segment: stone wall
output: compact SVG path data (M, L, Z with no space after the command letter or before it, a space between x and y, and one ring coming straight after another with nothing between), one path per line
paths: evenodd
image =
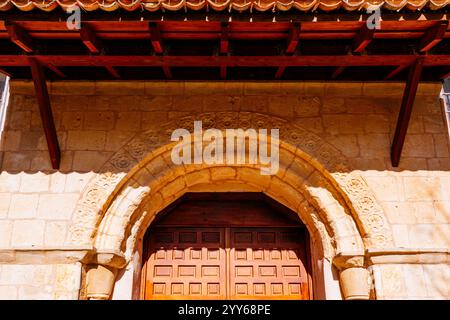
M92 177L103 174L100 169L105 162L130 139L138 133L156 127L161 123L183 116L216 111L256 112L283 118L316 134L336 147L348 158L353 168L361 173L383 207L393 230L395 246L412 251L426 249L438 252L448 251L450 240L450 146L438 84L420 85L399 169L390 165L390 148L404 85L394 83L313 83L165 82L64 82L48 84L62 156L60 171L52 170L31 82L12 82L5 129L1 137L0 210L0 249L13 249L22 250L29 248L43 250L67 247L68 228L72 220L75 206L83 189ZM424 298L450 297L450 273L448 265L431 261L424 263L384 265L374 267L373 272L379 298L419 297ZM11 298L75 297L74 292L77 287L57 284L61 265L42 264L38 267L9 263L0 266L0 297L7 297L11 291ZM400 277L405 285L390 288L388 279L395 276ZM8 272L18 275L5 282ZM68 264L71 274L75 278L78 273ZM20 277L35 272L39 275Z
M5 299L22 299L27 300L31 299L48 300L63 300L78 299L80 287L81 269L81 265L77 263L75 264L30 264L26 265L8 264L4 264L0 266L0 300Z

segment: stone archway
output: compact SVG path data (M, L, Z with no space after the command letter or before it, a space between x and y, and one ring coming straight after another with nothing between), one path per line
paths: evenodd
M392 245L392 235L383 211L361 176L351 170L345 158L329 144L300 127L291 125L280 119L260 114L226 112L181 118L139 135L131 140L106 163L101 174L89 183L77 206L69 240L70 244L93 244L96 251L95 263L100 265L93 274L105 269L112 271L122 267L130 260L137 241L143 234L156 213L185 193L194 189L200 190L204 186L220 183L221 188L246 188L265 193L298 213L308 228L315 242L320 242L324 256L329 259L341 270L341 286L346 298L358 297L358 293L350 293L349 276L353 279L367 273L364 267L364 249L385 247ZM193 121L201 119L205 128L280 128L280 170L276 176L261 176L255 173L256 165L233 166L213 165L192 165L176 166L170 160L170 153L174 143L169 143L171 132L178 127L192 130Z

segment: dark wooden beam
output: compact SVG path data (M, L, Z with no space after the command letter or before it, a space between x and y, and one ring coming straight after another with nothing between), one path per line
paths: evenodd
M171 70L168 64L164 63L162 66L164 74L167 79L172 79L173 77Z
M150 36L153 49L155 53L160 54L164 52L163 47L161 35L160 30L158 24L154 22L150 22L149 25Z
M440 78L442 80L444 80L448 78L449 76L450 78L450 72L447 72L443 74Z
M384 79L387 80L391 79L395 76L401 72L409 66L409 64L405 64L401 65L392 70Z
M398 167L409 123L417 90L423 67L423 57L420 57L411 65L410 70L404 91L402 102L398 118L393 141L391 148L391 161L393 167Z
M369 29L365 23L364 25L360 30L355 37L353 42L352 51L355 53L359 53L364 51L365 49L370 43L372 41L375 29Z
M398 65L411 64L417 57L413 55L335 55L273 56L222 56L218 55L210 56L171 56L167 55L159 56L137 55L124 56L112 55L108 56L104 55L32 55L44 64L51 63L57 67L102 67L109 65L116 67L138 67L142 66L157 67L161 67L165 63L173 67L219 67L222 63L230 67L259 67L263 66L276 67L282 66L291 67L328 67L351 66L388 66L397 67ZM27 60L27 56L19 55L0 55L0 67L29 66ZM424 66L450 66L450 55L428 55L424 57Z
M336 68L331 76L331 79L335 79L341 75L344 71L346 68L345 66L341 66Z
M100 53L103 47L102 41L97 37L95 33L89 25L85 24L81 25L80 34L81 39L84 44L89 50L91 53L96 54Z
M29 62L35 89L36 96L40 113L49 153L51 162L53 169L59 169L60 163L60 151L50 103L46 82L45 75L41 66L37 59L30 57Z
M287 66L279 66L275 74L275 78L277 79L281 79L285 71L286 67Z
M289 33L287 42L286 53L290 54L294 53L298 45L301 25L300 24L300 23L295 22L297 23L292 23L291 28L290 26Z
M227 77L227 69L226 65L221 65L220 68L220 78L222 79L226 79Z
M227 54L229 50L229 26L228 22L222 22L221 25L221 29L220 48L220 53L223 54Z
M421 39L419 45L419 51L423 53L428 51L431 49L441 41L444 37L448 27L449 22L447 20L443 21L440 21L434 26L430 28L426 31L424 35Z
M109 65L105 65L105 67L111 76L115 78L115 79L119 79L121 78L120 75L115 68Z
M66 76L59 68L55 66L51 63L48 63L46 66L56 74L60 77L62 78L66 78Z
M1 68L0 69L0 73L1 73L8 77L12 78L12 77L11 73L10 73L5 70Z
M8 34L9 39L23 50L28 53L32 53L34 50L34 46L32 37L23 28L16 24L11 24L6 26L6 27Z

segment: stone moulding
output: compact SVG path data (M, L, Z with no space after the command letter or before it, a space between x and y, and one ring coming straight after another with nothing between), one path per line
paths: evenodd
M109 251L100 252L96 251L92 246L88 246L84 247L40 248L26 248L0 249L0 264L69 264L79 262L86 264L97 264L104 265L119 269L124 267L126 263L124 256L119 252L107 252Z
M170 135L174 129L183 128L192 131L194 120L203 120L204 129L211 128L223 129L228 128L280 128L280 141L286 145L292 152L317 169L320 174L321 183L332 186L351 214L358 228L366 248L380 248L393 247L392 232L382 208L361 175L351 169L348 160L334 147L316 135L299 126L290 124L285 120L264 114L247 112L217 112L179 118L162 124L155 124L155 128L138 134L128 142L106 162L99 174L91 179L81 196L75 209L67 243L71 245L92 245L95 241L99 226L105 218L105 213L113 206L127 206L135 207L147 196L149 191L136 195L126 197L120 193L128 187L132 187L137 182L132 178L140 170L157 154L165 151L170 144ZM120 248L121 244L117 243L114 247ZM129 212L135 209L131 208Z
M84 263L90 260L94 251L93 246L71 246L73 247L49 248L24 248L0 249L0 264L68 264L78 262Z
M79 262L86 264L100 264L119 269L125 266L126 260L122 253L118 252L96 252L93 247L71 247L69 248L28 248L0 249L0 264L68 264ZM363 255L358 252L340 252L335 255L333 259L333 264L340 270L356 267L362 267L380 264L450 264L450 249L443 249L389 248L391 249L367 249Z
M366 249L366 258L369 264L443 264L450 264L450 249L428 249L406 248L394 248L390 249L381 250L377 249Z

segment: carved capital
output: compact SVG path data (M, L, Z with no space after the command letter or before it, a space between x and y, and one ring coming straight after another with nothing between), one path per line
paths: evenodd
M345 300L369 300L370 294L370 277L369 272L365 268L359 267L352 267L341 271L340 274L340 284L343 295Z
M118 252L107 252L101 251L96 253L96 263L99 264L117 269L122 269L126 264L126 260L123 254Z
M86 282L87 296L89 300L106 300L110 299L114 286L117 269L101 265L89 265L86 278Z
M342 271L349 268L361 267L362 269L364 266L364 253L356 252L343 252L336 254L334 258L333 259L333 263L337 268L340 271Z

